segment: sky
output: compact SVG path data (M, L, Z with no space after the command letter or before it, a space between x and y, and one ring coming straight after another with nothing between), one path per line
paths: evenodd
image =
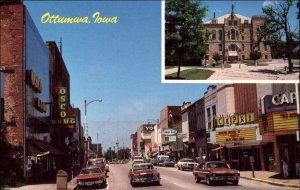
M102 99L102 103L96 102L88 105L87 114L89 134L92 138L93 143L102 143L105 150L116 145L117 139L120 146L130 146L130 134L135 132L138 126L160 118L160 112L166 105L181 105L185 101L194 102L202 97L209 84L171 84L161 83L161 1L117 1L113 2L105 1L73 1L69 2L53 1L26 1L24 2L44 41L59 41L62 36L63 46L62 55L70 75L71 85L71 104L81 109L82 115L82 122L84 122L84 100L91 101L97 99ZM79 17L90 16L98 10L102 16L112 17L118 16L118 24L41 24L41 16L47 12L51 14L67 17ZM262 15L261 7L265 1L234 1L236 12L245 16ZM230 13L232 1L204 1L203 4L208 6L209 10L206 20L212 17L214 11L219 16Z

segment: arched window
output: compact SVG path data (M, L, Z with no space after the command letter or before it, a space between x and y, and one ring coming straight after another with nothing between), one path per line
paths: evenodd
M229 51L237 51L237 46L235 44L231 44L229 47Z
M212 30L212 40L216 40L216 30Z
M231 31L231 40L235 40L235 30L233 28Z
M236 32L236 37L237 41L239 39L239 35L237 30Z
M222 40L222 30L219 30L219 40Z

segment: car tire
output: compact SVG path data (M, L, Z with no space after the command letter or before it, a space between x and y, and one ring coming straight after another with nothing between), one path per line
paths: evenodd
M183 169L185 168L181 167L181 171L185 170Z
M239 181L237 180L235 181L233 181L232 184L236 186L238 185Z
M200 183L201 180L198 175L195 175L195 181L196 183Z
M180 168L181 167L177 166L177 169L180 170Z
M161 186L160 181L158 181L154 183L156 184L154 185L160 186L160 184Z
M212 186L213 184L214 183L210 180L209 175L206 179L206 182L208 186Z

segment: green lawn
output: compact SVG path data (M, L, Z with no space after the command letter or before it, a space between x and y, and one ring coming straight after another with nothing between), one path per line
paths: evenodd
M189 69L180 72L180 78L178 79L193 80L205 80L209 78L209 77L215 72L210 70L196 69ZM177 73L174 73L170 75L166 75L165 79L177 79Z
M165 69L169 69L176 68L176 66L165 66Z

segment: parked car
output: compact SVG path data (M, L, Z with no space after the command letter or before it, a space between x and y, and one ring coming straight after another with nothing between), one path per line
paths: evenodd
M89 159L87 162L87 167L99 167L103 170L106 171L106 176L108 171L109 173L109 165L106 161L105 158L95 158L93 159Z
M160 159L159 161L158 159L158 166L163 166L164 159Z
M101 188L106 186L106 178L105 171L98 167L89 167L82 169L80 173L77 178L77 184L78 188L88 187L97 186L100 188Z
M131 170L130 168L128 176L130 180L130 184L134 187L136 184L141 183L154 183L158 185L160 184L160 180L161 180L159 172L155 169L154 168L153 164L149 163L141 163L139 164L133 164Z
M155 166L157 166L159 162L159 160L157 159L151 159L150 162L151 163Z
M175 163L174 160L169 159L165 159L167 160L164 160L163 165L165 167L174 167Z
M178 170L183 170L187 169L192 170L198 165L193 159L189 158L184 158L182 159L177 162L177 166Z
M207 185L212 185L217 182L230 182L234 185L238 185L240 177L240 174L238 170L232 169L230 167L226 162L218 161L208 161L210 162L206 162L202 163L193 170L193 174L195 178L196 183L198 183L202 180L206 180Z

